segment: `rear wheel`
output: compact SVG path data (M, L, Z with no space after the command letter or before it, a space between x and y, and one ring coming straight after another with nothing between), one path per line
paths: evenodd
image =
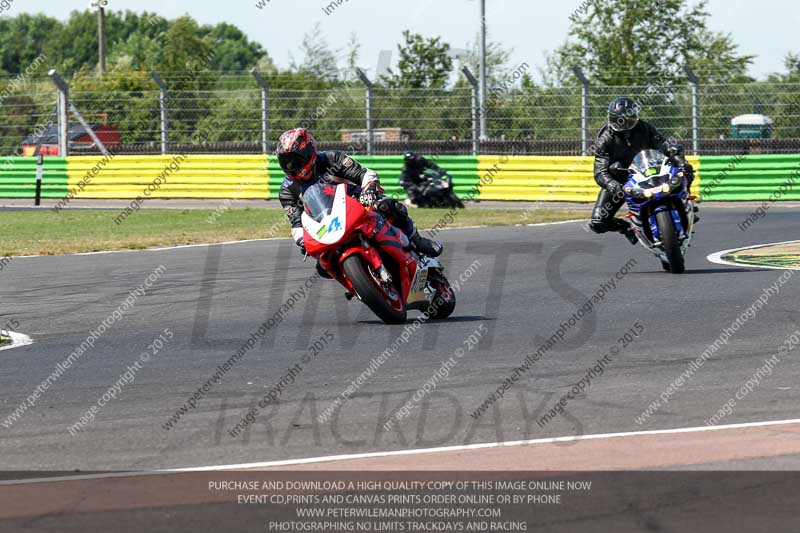
M343 261L343 268L348 278L352 283L359 298L383 321L388 324L397 324L405 322L407 314L404 301L402 297L394 286L386 286L370 266L365 263L360 255L354 254Z
M656 219L663 247L669 263L669 271L675 274L682 274L685 270L685 263L677 233L675 227L671 212L667 210L656 213Z

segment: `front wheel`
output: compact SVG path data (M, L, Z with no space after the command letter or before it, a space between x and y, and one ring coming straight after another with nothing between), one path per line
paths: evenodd
M429 286L435 293L427 310L426 313L431 319L437 320L446 319L454 312L456 305L456 300L455 293L447 279L442 274L438 273L430 275Z
M406 321L407 311L401 295L393 286L385 287L379 276L372 272L372 268L365 264L361 256L356 253L344 260L342 267L346 275L351 282L359 298L384 322L388 324L400 324Z
M461 200L452 192L450 192L449 197L449 204L451 204L447 207L452 207L460 209L464 209L466 207L465 206Z
M656 213L656 220L665 254L669 262L669 271L674 274L682 274L685 270L685 263L677 233L675 227L670 210L664 210Z

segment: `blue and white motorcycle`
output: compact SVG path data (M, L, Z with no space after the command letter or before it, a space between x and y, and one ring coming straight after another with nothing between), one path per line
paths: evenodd
M628 219L640 243L659 258L665 271L678 274L685 272L685 256L692 237L695 218L694 197L689 195L687 179L682 169L672 165L666 155L658 150L649 149L639 152L628 169L629 176L623 188L628 208Z

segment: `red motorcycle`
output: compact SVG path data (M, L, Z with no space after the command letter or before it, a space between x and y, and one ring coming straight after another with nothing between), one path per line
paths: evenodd
M347 289L346 299L359 298L386 324L405 323L408 309L420 310L433 319L446 319L455 309L455 294L443 272L444 268L437 259L418 255L411 245L406 235L373 209L364 207L360 202L347 194L347 184L325 183L320 181L307 188L303 194L304 211L302 215L305 248L308 254L318 259L322 268Z

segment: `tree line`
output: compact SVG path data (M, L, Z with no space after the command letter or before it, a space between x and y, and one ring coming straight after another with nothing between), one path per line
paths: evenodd
M97 19L92 11L74 11L65 22L43 15L22 14L0 20L0 81L0 91L41 56L68 78L76 105L85 113L106 112L123 133L123 142L132 144L158 141L158 95L148 73L152 68L162 73L172 95L170 120L177 143L200 127L208 128L210 141L255 142L260 124L260 98L253 78L243 73L256 66L268 80L273 100L271 116L276 131L311 118L320 137L338 141L341 129L363 128L363 86L355 79L354 70L361 60L361 45L353 34L343 50L334 50L326 43L321 27L312 27L300 42L300 55L284 68L276 66L267 50L232 24L201 25L187 15L170 21L158 14L110 11L106 18L108 74L102 78L97 75ZM740 52L732 35L710 31L705 0L691 5L688 0L596 0L586 3L570 17L570 29L565 42L548 53L537 74L527 69L509 85L509 76L520 69L510 60L514 52L490 37L488 53L489 86L504 89L489 101L490 136L524 138L575 138L579 133L580 100L573 68L580 67L593 83L593 127L599 125L603 100L622 90L640 97L668 130L684 130L690 105L683 65L692 65L704 85L734 84L731 88L705 94L705 126L727 129L733 103L750 112L792 116L800 114L797 90L782 90L782 83L800 83L800 56L789 52L785 59L785 71L757 81L747 74L754 58ZM465 65L478 72L478 37L456 56L451 45L438 36L425 36L406 31L397 47L396 62L376 81L375 127L403 127L422 139L470 138L470 87L459 71ZM0 143L5 151L29 133L51 103L52 85L33 80L5 97L0 107ZM800 131L787 125L778 129L782 136L800 137ZM217 90L241 91L235 98Z

